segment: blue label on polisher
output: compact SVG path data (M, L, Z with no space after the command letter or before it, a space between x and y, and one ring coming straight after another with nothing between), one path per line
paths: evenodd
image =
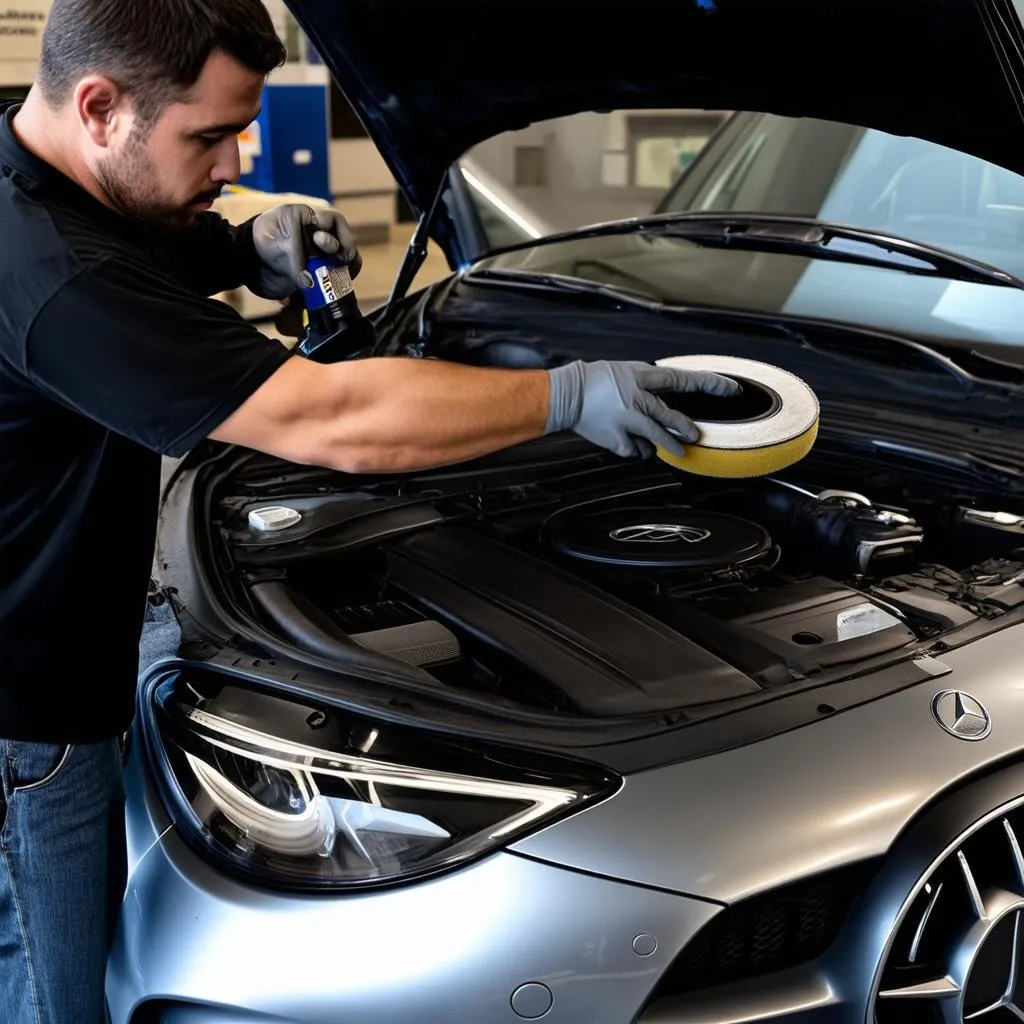
M347 266L336 256L317 256L307 262L303 291L306 307L311 312L330 306L352 292L353 286Z

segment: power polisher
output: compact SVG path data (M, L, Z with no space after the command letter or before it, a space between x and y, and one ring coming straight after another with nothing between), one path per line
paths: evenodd
M376 340L374 328L360 310L348 267L338 255L315 255L308 260L302 279L302 292L307 314L307 323L296 350L305 357L320 363L330 363L352 358L370 348Z

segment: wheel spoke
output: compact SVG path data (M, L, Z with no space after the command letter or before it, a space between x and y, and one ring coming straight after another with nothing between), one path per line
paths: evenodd
M915 984L879 991L879 999L920 999L924 998L939 999L945 999L958 996L961 990L955 981L947 975Z
M976 917L980 920L985 920L987 916L986 909L977 884L964 852L960 850L957 855L971 904Z
M964 1022L980 1019L993 1012L1004 1007L1004 1003L1000 1001L987 1007L964 1016Z
M1014 930L1011 959L1010 972L1006 992L1004 996L1006 1001L1011 1001L1016 993L1019 981L1019 966L1022 926L1022 914L1019 910L1014 916Z
M932 894L928 904L925 909L914 935L909 952L909 958L908 962L911 964L915 963L922 939L928 922L940 895L944 883L939 883Z
M1009 843L1022 893L1024 893L1024 855L1014 829L1011 823L1008 819L1003 819L1003 826Z

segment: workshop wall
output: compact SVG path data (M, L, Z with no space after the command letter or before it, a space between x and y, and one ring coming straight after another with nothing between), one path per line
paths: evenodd
M472 148L470 158L506 187L514 191L518 199L557 230L568 230L596 222L641 216L650 213L686 164L697 154L728 112L692 110L643 110L580 114L536 124L522 130L506 133Z
M22 96L34 77L41 48L42 31L50 8L50 0L7 0L0 11L0 96Z
M398 218L398 187L389 170L341 94L334 86L326 70L304 36L282 0L264 0L288 50L288 63L271 77L267 87L274 89L317 86L325 91L326 117L322 124L327 137L327 182L328 198L345 210L346 216L356 231L362 245L388 241ZM309 148L299 142L295 149ZM276 158L287 160L287 154ZM282 105L294 107L294 102Z

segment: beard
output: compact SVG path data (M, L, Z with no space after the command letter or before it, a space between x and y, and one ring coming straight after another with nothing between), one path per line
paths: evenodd
M184 228L192 223L196 215L192 206L197 203L215 200L220 194L221 188L212 189L194 197L184 204L172 200L159 189L155 167L147 151L142 137L131 135L120 153L99 162L95 172L98 183L112 204L121 214L134 221L155 227Z

